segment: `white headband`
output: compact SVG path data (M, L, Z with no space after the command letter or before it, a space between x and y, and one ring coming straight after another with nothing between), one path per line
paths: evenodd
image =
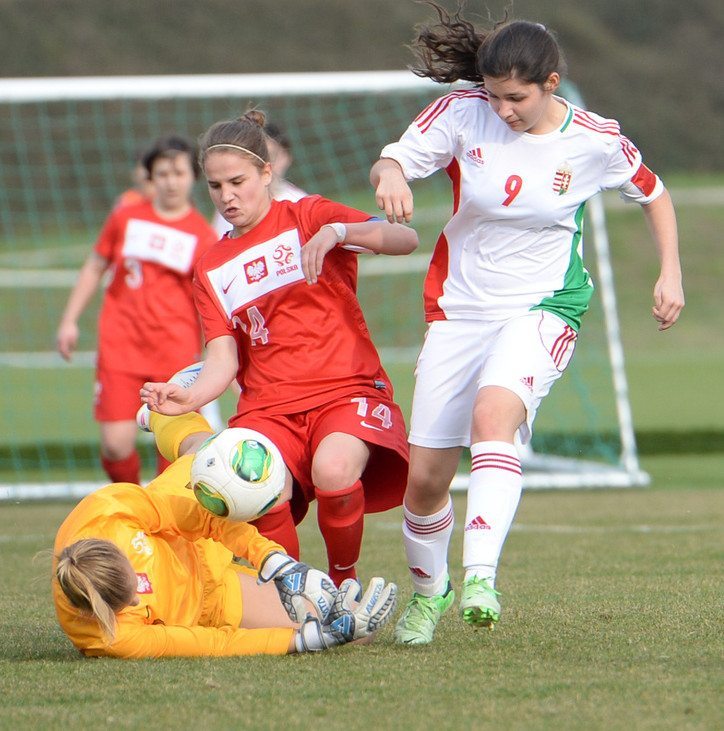
M256 158L263 164L268 163L264 159L252 151L244 147L233 144L227 143L220 143L209 146L206 150L205 155L208 151L221 148L229 148L237 150L245 153Z

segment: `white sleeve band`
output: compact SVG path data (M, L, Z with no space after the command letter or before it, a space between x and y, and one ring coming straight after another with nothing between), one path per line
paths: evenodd
M323 225L333 229L336 235L338 244L342 243L346 238L347 234L347 230L345 224L338 222L328 223Z

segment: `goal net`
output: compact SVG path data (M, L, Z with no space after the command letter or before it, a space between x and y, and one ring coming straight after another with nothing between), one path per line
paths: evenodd
M53 349L57 322L77 273L116 197L130 185L130 172L138 152L158 135L175 132L195 138L216 120L238 116L250 106L261 108L290 138L294 160L287 177L300 187L377 214L367 172L384 144L397 138L422 107L446 89L406 72L178 76L0 80L0 311L0 351L2 443L0 447L0 499L79 496L106 481L98 463L98 431L91 414L96 323L100 294L82 317L79 351L71 364L64 363ZM526 488L645 485L649 477L639 469L629 406L602 202L596 198L589 205L585 259L598 287L591 311L586 315L573 364L545 401L537 418L532 450L523 450ZM362 259L360 269L360 298L371 329L404 410L409 413L414 363L424 334L421 291L429 255L453 204L447 178L441 173L415 184L415 225L421 240L420 252L408 257ZM211 217L211 207L201 182L196 193L196 204ZM144 445L145 476L152 477L151 447ZM232 403L225 403L226 416L231 415ZM454 486L466 485L462 475Z

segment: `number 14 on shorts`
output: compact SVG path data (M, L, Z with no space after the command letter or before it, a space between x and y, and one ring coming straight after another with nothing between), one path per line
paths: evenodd
M386 404L378 403L370 412L370 405L366 397L356 397L351 399L352 402L357 404L357 415L361 417L360 424L365 427L378 431L389 430L393 422L390 408ZM374 419L376 423L372 423Z

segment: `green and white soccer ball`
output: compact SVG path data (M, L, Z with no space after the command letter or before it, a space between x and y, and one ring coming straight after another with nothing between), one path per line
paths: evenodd
M278 448L263 434L247 428L228 428L206 440L197 451L191 467L191 485L196 498L202 506L214 515L236 521L250 521L262 515L275 505L283 489L285 480L285 466Z

